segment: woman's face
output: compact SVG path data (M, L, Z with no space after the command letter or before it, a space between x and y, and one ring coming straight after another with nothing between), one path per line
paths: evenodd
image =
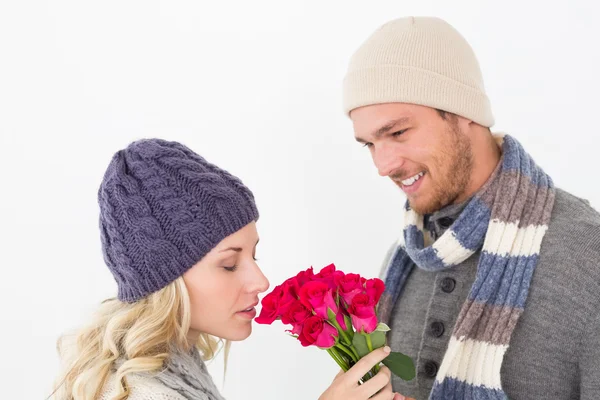
M189 292L192 316L191 320L190 337L195 338L201 333L206 333L221 338L234 341L244 340L252 333L252 321L256 315L255 306L259 303L258 294L267 290L269 286L269 282L255 262L256 246L259 240L255 222L252 222L223 240L196 264L183 275L184 281Z

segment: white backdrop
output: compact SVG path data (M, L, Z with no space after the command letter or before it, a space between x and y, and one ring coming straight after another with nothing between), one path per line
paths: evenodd
M387 1L256 1L2 0L0 4L0 194L1 260L0 291L1 399L44 399L58 368L54 342L60 333L79 324L100 301L115 294L115 284L102 262L97 224L96 190L112 154L136 138L155 137L181 141L207 158L241 177L255 193L261 213L258 261L273 285L302 269L334 262L342 269L375 277L385 251L399 233L403 196L393 184L377 175L367 151L354 142L351 125L341 111L341 81L350 55L375 28L390 19L405 15L436 15L446 19L463 33L478 55L497 122L496 128L516 136L559 185L600 207L600 188L596 175L598 156L598 95L600 91L599 6L590 0L566 1L441 1L423 0ZM317 399L338 369L325 352L303 348L276 326L256 326L252 338L233 345L224 393L228 399ZM222 361L209 365L218 383L222 380Z

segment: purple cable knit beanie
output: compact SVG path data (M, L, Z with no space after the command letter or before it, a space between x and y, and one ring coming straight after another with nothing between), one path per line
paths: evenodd
M166 286L179 277L200 260L223 239L259 218L253 194L238 178L212 164L180 143L156 139L145 139L134 142L114 155L105 174L98 193L101 238L104 258L118 285L118 299L127 302L134 302Z

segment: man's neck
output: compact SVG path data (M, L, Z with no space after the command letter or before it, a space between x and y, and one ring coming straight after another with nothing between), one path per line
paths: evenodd
M473 136L477 139L472 139L473 165L471 179L467 188L452 204L459 204L464 202L471 198L476 193L480 190L495 172L499 165L501 157L501 149L496 140L487 129Z

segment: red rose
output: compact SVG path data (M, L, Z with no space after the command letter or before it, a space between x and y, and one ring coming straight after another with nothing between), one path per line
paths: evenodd
M305 306L315 311L316 315L317 315L328 320L328 315L327 310L330 309L337 315L338 308L333 298L332 291L325 282L317 281L310 281L300 288L300 299Z
M305 320L312 316L311 310L304 306L301 301L296 301L290 308L286 315L282 317L282 322L286 324L292 324L293 328L289 331L293 334L299 335L301 333L303 324Z
M314 278L314 274L313 269L311 266L310 268L304 271L299 272L296 277L297 282L299 286L300 287L301 287L306 283L313 280Z
M314 279L327 283L331 289L336 289L337 287L334 281L339 278L345 274L341 271L336 271L335 264L330 264L325 267L318 273L314 277Z
M293 277L288 279L281 285L284 290L297 299L299 294L299 290L300 286L298 282L298 278L297 277Z
M270 324L281 316L279 313L279 303L283 293L281 286L278 286L273 289L273 291L264 297L261 302L261 311L259 316L254 320L260 324Z
M333 275L333 274L336 270L335 264L331 263L333 264L330 264L321 269L315 276L318 278L324 278Z
M351 316L353 326L357 332L371 333L376 329L378 321L375 312L375 304L372 298L366 294L357 294L354 298L352 303L348 310Z
M364 292L364 286L363 288L364 278L357 274L352 273L341 276L341 275L336 277L335 281L338 288L338 292L348 306L352 303L352 300L356 295Z
M282 291L280 300L279 301L279 308L278 312L282 318L282 322L285 324L289 323L283 320L283 318L289 309L299 298L299 286L296 276L285 281L281 286Z
M373 300L376 305L378 303L381 296L385 289L385 285L383 281L377 278L373 278L366 281L366 292Z
M312 316L305 320L303 326L301 334L298 338L303 346L315 345L321 348L329 348L335 345L338 334L337 329L321 318L317 316Z

